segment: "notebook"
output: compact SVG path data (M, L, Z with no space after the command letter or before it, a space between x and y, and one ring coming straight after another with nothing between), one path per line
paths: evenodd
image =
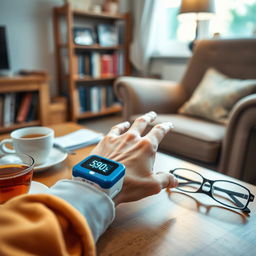
M54 143L63 147L70 150L73 150L81 148L98 143L103 137L103 134L91 130L85 129L81 129L63 136L57 137L55 139Z

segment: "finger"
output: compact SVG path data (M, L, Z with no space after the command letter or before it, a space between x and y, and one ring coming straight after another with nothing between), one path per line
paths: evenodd
M145 138L149 139L153 144L156 144L153 146L158 146L159 144L167 133L173 128L173 124L170 122L164 122L166 123L162 123L155 126L149 131L147 135L145 135Z
M108 135L113 136L118 136L125 132L130 126L130 124L127 120L126 122L120 123L112 127L109 133L108 134Z
M129 130L140 134L141 135L144 131L148 125L156 119L157 115L154 111L151 111L137 118L134 122Z
M162 189L167 188L173 188L178 186L178 182L177 178L173 177L175 176L169 173L161 172L159 172L154 175L155 178L159 183Z

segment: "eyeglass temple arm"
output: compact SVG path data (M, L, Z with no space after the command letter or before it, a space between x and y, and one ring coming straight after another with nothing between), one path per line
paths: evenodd
M233 201L235 202L237 206L242 208L243 206L243 205L234 195L230 194L228 194ZM243 211L247 213L250 213L250 209L247 207L242 210Z

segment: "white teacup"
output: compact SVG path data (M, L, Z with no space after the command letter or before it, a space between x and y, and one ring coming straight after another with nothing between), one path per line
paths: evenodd
M14 131L10 134L11 139L5 139L0 142L0 149L5 153L21 153L29 155L35 160L35 164L38 165L42 164L46 161L53 146L54 137L54 133L53 129L46 127L42 127L29 127L18 129ZM12 144L14 149L10 149L6 147L6 144Z

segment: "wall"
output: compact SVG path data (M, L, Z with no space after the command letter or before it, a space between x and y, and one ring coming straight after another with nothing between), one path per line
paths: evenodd
M54 6L62 5L65 1L63 0L0 0L0 25L5 25L7 28L7 36L9 52L9 59L11 67L11 71L14 73L22 69L44 70L48 72L51 78L50 86L51 90L51 95L56 95L56 83L54 50L53 32L52 17L52 10ZM126 0L121 1L121 10L126 11L128 9ZM103 2L101 0L91 0L90 2L94 4Z
M150 73L153 75L160 75L161 78L165 80L169 80L179 82L183 76L185 71L187 67L187 64L189 60L188 58L168 57L153 57L150 64Z
M11 69L14 73L22 69L46 70L50 75L52 79L51 82L51 93L55 95L55 74L54 51L53 37L52 20L52 8L57 5L61 5L63 0L0 0L0 25L5 25L7 28L7 36Z
M62 5L65 0L0 0L0 25L5 25L7 28L7 36L11 69L14 73L22 69L44 70L48 72L51 78L50 87L52 96L56 95L56 83L54 51L53 31L52 20L52 8L55 6ZM153 66L152 73L157 73L160 71L163 78L174 79L178 79L178 77L183 68L180 63L173 65L170 61L166 67L166 60L162 59L153 60ZM121 0L121 11L125 12L130 9L130 4L129 0ZM101 0L92 0L91 2L94 4L103 2Z

